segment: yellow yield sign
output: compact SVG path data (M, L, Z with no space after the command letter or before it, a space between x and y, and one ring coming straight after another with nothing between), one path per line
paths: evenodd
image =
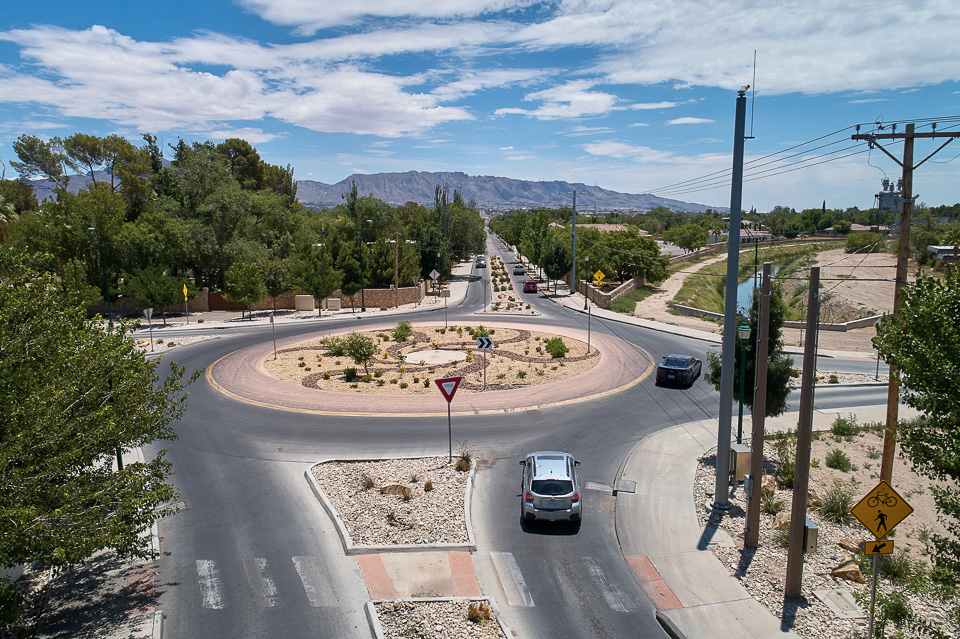
M913 512L913 508L885 481L881 480L876 487L867 493L851 510L852 514L879 540L890 533L899 523Z
M595 286L599 286L606 275L599 269L593 274Z

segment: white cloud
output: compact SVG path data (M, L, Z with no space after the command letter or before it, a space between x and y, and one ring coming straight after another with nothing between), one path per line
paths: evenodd
M536 69L496 69L488 71L469 71L462 75L460 79L434 89L431 93L440 100L445 102L459 99L485 89L505 87L515 84L528 82L536 78L541 78L550 74L550 70Z
M245 128L235 128L215 130L210 130L199 132L208 138L214 140L234 138L239 138L247 141L253 144L257 144L271 141L276 139L281 136L276 134L265 132L261 129L257 128L243 127Z
M534 155L510 155L505 158L509 161L530 161L538 159L538 157Z
M543 102L541 106L535 109L511 108L500 108L495 111L495 115L506 115L513 114L530 116L542 120L566 119L605 114L615 109L618 99L614 94L588 90L595 84L587 80L574 80L561 85L524 95L524 101Z
M576 137L592 135L598 135L612 132L611 127L589 127L578 125L567 132L562 134L571 137Z
M631 123L627 126L632 127L645 127L649 126L649 123L639 122L635 122L637 123Z
M887 102L891 101L890 99L878 98L870 98L866 99L850 100L846 103L851 104L862 104L882 102Z
M512 146L508 146L504 147L500 147L499 150L504 151L510 151L514 150L514 147Z
M651 161L663 161L671 158L673 154L644 146L632 145L617 141L608 140L578 145L591 155L619 158L631 158L646 162Z
M674 119L670 120L665 124L672 125L698 124L711 123L715 121L711 119L692 117L681 117Z
M642 103L631 104L628 108L636 110L654 110L672 108L685 103L680 102L676 102L662 101L664 102Z

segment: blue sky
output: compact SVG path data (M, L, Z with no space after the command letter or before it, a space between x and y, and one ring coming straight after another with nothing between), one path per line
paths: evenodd
M649 192L690 202L728 206L736 89L750 83L747 131L744 208L847 206L870 207L884 175L896 179L901 169L879 151L849 141L855 124L865 132L903 120L924 121L917 129L960 130L960 11L954 0L875 1L781 0L776 2L605 0L417 0L353 0L349 2L278 0L128 2L8 2L0 17L0 155L11 178L12 142L24 132L42 137L118 133L138 143L141 132L155 133L166 143L244 137L271 163L294 165L296 178L334 183L354 173L418 170L581 182L625 192ZM917 170L914 191L928 205L958 203L959 140ZM918 160L940 143L919 141ZM899 158L901 145L888 148Z

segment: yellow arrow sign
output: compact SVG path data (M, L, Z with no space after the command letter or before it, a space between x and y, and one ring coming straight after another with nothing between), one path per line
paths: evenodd
M884 540L880 541L866 541L864 547L864 554L869 555L892 554L894 545L893 540Z
M183 287L183 293L185 302L188 301L188 289L186 284L184 284Z
M869 492L852 508L851 513L871 532L880 540L896 527L899 523L913 512L913 508L885 481L881 480L876 487Z

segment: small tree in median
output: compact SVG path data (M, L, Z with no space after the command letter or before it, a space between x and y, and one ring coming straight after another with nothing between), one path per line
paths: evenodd
M368 364L370 360L374 358L377 352L377 347L373 339L369 337L353 331L346 339L345 344L345 348L347 355L351 357L357 365L364 365L364 373L368 373Z

